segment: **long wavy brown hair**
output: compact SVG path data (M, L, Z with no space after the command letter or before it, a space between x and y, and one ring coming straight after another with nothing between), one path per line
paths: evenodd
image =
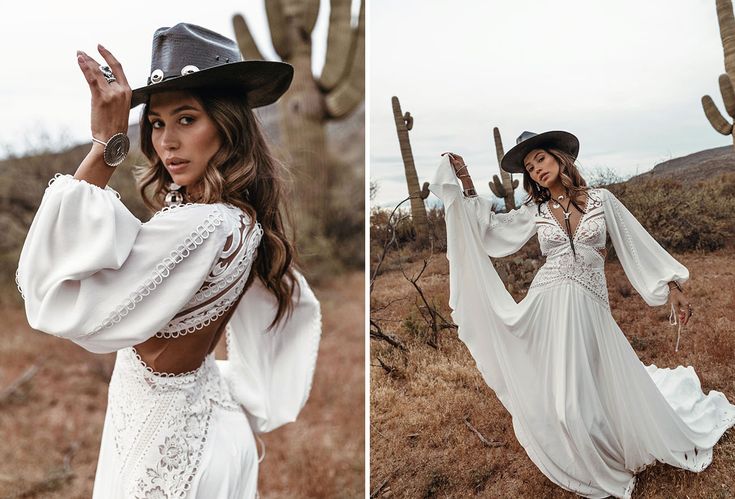
M195 201L201 203L227 202L242 209L262 226L263 234L247 285L249 287L255 274L278 300L277 313L269 329L292 311L292 295L298 285L292 268L295 264L296 252L290 238L285 234L284 217L293 228L288 205L284 202L288 175L287 168L272 155L256 116L246 103L242 90L222 88L198 88L189 91L200 103L217 128L222 146L210 159L202 179L201 196ZM140 122L140 148L150 163L136 171L138 189L146 206L154 212L161 209L172 178L155 151L152 140L152 126L148 120L149 103L145 103Z
M571 203L581 212L585 212L577 203L580 194L590 189L579 171L575 163L575 158L565 151L551 147L542 149L555 158L560 167L559 176L560 181L565 191L565 196L569 198ZM551 195L548 188L542 186L532 179L528 171L524 169L523 174L523 186L528 195L523 204L537 203L539 211L542 203L551 199Z

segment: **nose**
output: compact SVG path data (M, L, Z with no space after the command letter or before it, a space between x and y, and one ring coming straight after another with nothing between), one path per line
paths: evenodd
M160 135L160 144L163 150L176 150L179 146L180 140L176 132L173 127L164 127L163 131Z

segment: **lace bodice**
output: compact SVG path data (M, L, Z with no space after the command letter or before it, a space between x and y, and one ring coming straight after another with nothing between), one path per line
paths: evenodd
M534 219L542 255L546 256L546 260L537 273L528 292L536 292L566 280L571 281L581 286L602 304L609 306L604 269L604 258L601 254L605 247L606 237L606 227L601 193L595 189L589 189L585 210L578 223L572 237L576 252L576 256L572 251L569 237L550 210L547 203L542 203L540 209L536 209Z

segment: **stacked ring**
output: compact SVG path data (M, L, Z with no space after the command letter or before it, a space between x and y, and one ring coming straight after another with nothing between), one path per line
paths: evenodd
M106 65L100 65L99 68L109 85L110 84L116 81L116 79L110 67Z

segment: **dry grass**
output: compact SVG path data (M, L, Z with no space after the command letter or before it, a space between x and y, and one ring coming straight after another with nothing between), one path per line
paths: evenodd
M22 309L7 308L1 311L5 325L0 332L0 392L34 363L42 365L37 374L0 407L0 497L87 498L91 495L106 404L108 382L114 362L114 355L94 355L73 344L30 330ZM364 281L361 271L335 278L314 291L323 304L323 335L311 398L298 421L263 437L267 447L266 460L261 464L260 487L263 498L290 497L362 497L364 493L364 335Z
M401 340L408 349L405 353L383 341L371 341L371 451L370 469L371 491L379 490L375 497L450 497L539 498L578 497L553 485L533 464L513 434L511 418L482 379L469 352L453 330L444 330L437 349L426 344L426 326L416 310L416 293L399 271L388 271L377 278L371 298L372 319L378 318L383 331ZM694 365L705 391L712 389L724 392L730 401L735 401L735 259L730 248L707 254L676 254L677 259L689 268L692 278L685 287L696 313L689 326L683 328L680 351L675 354L676 329L668 325L667 307L650 308L628 284L619 262L608 263L606 271L613 315L643 361L661 366ZM730 430L715 448L713 464L701 474L683 471L658 463L639 475L634 498L718 498L735 497L735 434ZM434 256L420 283L445 317L449 318L448 297L448 263L443 253ZM488 447L465 423L465 417L487 440L501 445ZM420 268L421 261L405 264L412 272Z

